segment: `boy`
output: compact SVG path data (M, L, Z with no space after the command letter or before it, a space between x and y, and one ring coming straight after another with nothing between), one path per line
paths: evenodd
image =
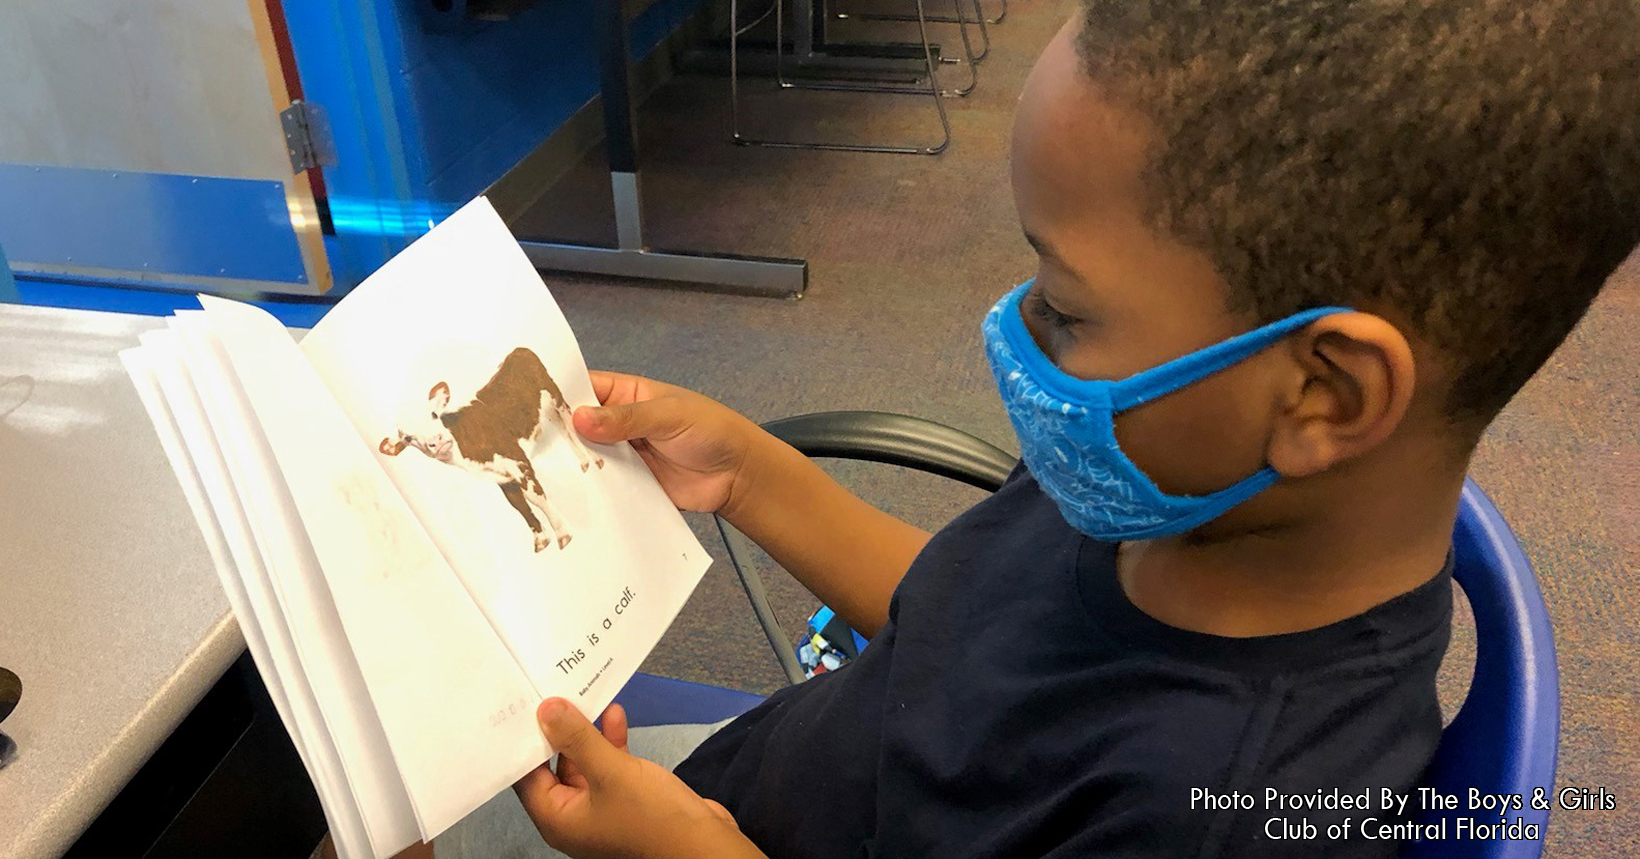
M624 715L606 712L603 735L560 700L544 702L540 720L562 763L528 775L516 789L546 841L578 857L1393 856L1396 842L1295 833L1285 826L1399 818L1393 807L1279 809L1265 797L1412 789L1441 733L1434 683L1451 622L1449 541L1467 459L1487 423L1565 336L1640 234L1639 20L1633 0L1173 0L1090 0L1041 56L1018 104L1012 174L1021 223L1042 261L1033 281L1007 295L984 321L986 349L1025 458L1003 489L931 536L858 501L801 456L706 397L633 376L593 374L603 407L577 411L576 429L597 442L631 439L681 509L721 512L874 643L851 667L783 691L709 738L673 773L624 753Z

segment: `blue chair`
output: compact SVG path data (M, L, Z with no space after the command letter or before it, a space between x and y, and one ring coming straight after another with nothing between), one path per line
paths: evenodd
M1459 797L1459 811L1425 812L1417 821L1430 824L1447 817L1448 840L1408 842L1402 854L1409 859L1537 859L1542 841L1452 840L1457 816L1492 822L1485 812L1464 811L1471 786L1487 793L1521 794L1528 807L1511 815L1546 832L1548 811L1530 808L1534 788L1543 788L1552 803L1559 728L1558 675L1550 621L1533 569L1496 507L1472 480L1465 480L1454 538L1454 576L1473 608L1477 640L1476 667L1464 704L1446 730L1424 778L1424 786ZM900 465L945 476L994 492L1016 463L1016 458L966 433L922 419L872 412L827 412L770 422L764 427L809 456L856 459ZM762 699L749 693L639 673L616 699L626 706L633 726L719 721L747 711ZM744 537L720 521L730 555L771 645L793 683L803 676L756 576L745 561Z
M1470 603L1475 618L1477 650L1473 676L1466 699L1444 734L1424 779L1425 786L1459 797L1459 811L1426 811L1418 822L1433 823L1445 819L1448 840L1409 842L1402 854L1409 859L1536 859L1542 852L1542 841L1452 840L1458 816L1493 822L1486 812L1466 811L1469 789L1521 795L1526 808L1508 816L1539 827L1540 838L1546 834L1549 811L1530 808L1534 789L1542 789L1552 805L1559 733L1558 673L1551 622L1535 575L1514 535L1492 502L1472 480L1465 480L1454 538L1455 578Z

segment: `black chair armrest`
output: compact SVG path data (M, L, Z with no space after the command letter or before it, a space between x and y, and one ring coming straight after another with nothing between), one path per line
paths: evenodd
M853 459L904 466L950 478L990 492L998 489L1016 464L1018 458L964 431L922 418L875 411L830 411L779 419L763 424L763 428L808 456Z
M764 429L809 457L841 458L897 465L942 476L988 491L997 491L1014 467L1018 458L966 432L929 420L903 415L871 411L831 411L779 419L762 424ZM761 580L749 564L750 548L748 540L720 517L715 517L731 562L770 645L789 682L796 684L804 679L802 670L773 609Z

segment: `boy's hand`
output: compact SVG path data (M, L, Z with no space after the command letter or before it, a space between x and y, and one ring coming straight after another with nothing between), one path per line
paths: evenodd
M886 622L893 591L931 535L878 509L849 492L810 458L732 410L700 394L637 376L592 370L590 377L601 407L578 407L572 416L575 430L592 442L631 441L673 503L682 510L719 513L863 635L870 637Z
M537 713L542 732L559 755L558 773L543 764L513 786L524 807L548 845L578 859L688 859L762 857L761 853L740 833L732 817L720 804L698 796L674 775L658 765L625 753L627 726L624 712L616 705L605 711L603 735L567 701L555 697L542 703Z
M578 407L572 415L575 430L589 440L603 444L629 440L677 508L696 512L719 512L733 505L750 449L763 432L747 418L700 393L637 376L594 370L589 373L600 407Z

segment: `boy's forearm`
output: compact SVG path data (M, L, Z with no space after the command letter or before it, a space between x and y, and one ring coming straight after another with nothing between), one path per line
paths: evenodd
M691 859L768 859L767 855L762 851L742 833L726 823L722 828L703 834L703 837L687 839L682 850L674 855Z
M862 634L870 637L886 622L890 597L915 556L929 540L930 534L880 510L849 492L806 456L770 435L754 450L723 514L728 521L767 551L772 558Z

